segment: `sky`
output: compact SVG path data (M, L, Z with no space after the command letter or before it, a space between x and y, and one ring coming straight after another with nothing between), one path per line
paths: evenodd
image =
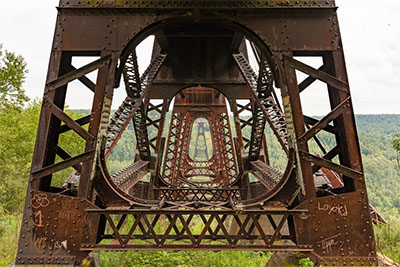
M400 114L400 45L400 17L398 13L400 6L400 0L380 0L378 5L374 0L336 0L338 7L338 13L354 109L355 114ZM30 98L42 98L47 71L57 12L56 7L59 0L43 0L39 1L25 0L12 1L0 0L0 44L6 49L22 55L26 60L29 70L24 87L27 94ZM326 102L317 100L324 98L316 83L312 89L304 91L304 112L308 115L325 115L328 111ZM88 101L82 102L85 98L91 96L87 89L84 93L79 92L71 95L67 101L70 108L89 108ZM115 102L118 107L118 102L123 98L121 89L116 94ZM141 54L148 54L147 45L142 45ZM84 64L83 62L77 62L76 66Z

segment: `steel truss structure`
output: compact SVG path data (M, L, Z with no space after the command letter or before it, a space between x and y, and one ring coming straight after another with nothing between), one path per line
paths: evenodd
M180 95L175 97L174 107L171 120L163 171L160 177L167 184L178 186L185 184L196 186L227 186L233 183L239 176L234 152L228 113L225 98L222 94L211 88L196 87L183 90ZM204 127L205 122L208 125L212 147L212 156L208 159L208 150L203 151L206 156L203 160L198 160L198 135L195 142L193 155L190 155L189 147L193 136L193 127L195 123L199 126L198 131L204 137L205 149L207 149Z
M358 141L335 4L334 0L298 1L226 1L222 0L142 1L94 1L60 0L56 27L31 170L16 262L17 266L45 264L78 265L92 250L251 250L303 252L316 262L326 265L372 265L376 260L375 243ZM130 121L135 134L137 151L130 165L112 174L107 170L107 162L123 133L129 129ZM76 80L93 92L91 114L74 120L65 112L66 96L74 87ZM309 103L303 102L306 90L314 90L314 84L319 84L318 90L326 92L328 113L320 118L310 117L303 112ZM149 36L155 36L151 63L140 75L136 47ZM72 155L60 145L60 136L69 131L76 133L85 143L80 155ZM199 159L194 138L200 120L209 140L206 158ZM126 98L115 112L111 110L114 92L119 87L125 87ZM62 188L55 183L54 174L65 169L74 170ZM76 57L90 58L91 62L77 69L73 63ZM287 159L286 166L279 167L276 159L278 154ZM266 139L266 131L271 132L275 145ZM321 134L333 140L327 144L320 139ZM320 67L307 63L309 59L318 60ZM96 72L97 77L94 82L87 75Z

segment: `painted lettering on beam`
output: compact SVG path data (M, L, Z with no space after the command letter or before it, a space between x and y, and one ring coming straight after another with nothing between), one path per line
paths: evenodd
M318 210L322 211L326 211L329 214L336 214L341 216L342 217L346 217L348 214L348 210L346 205L342 204L335 205L325 204L322 205L319 201L317 206Z

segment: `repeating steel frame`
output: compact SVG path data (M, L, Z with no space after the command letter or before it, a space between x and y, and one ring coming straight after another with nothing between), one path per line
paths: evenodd
M334 0L298 1L291 0L249 1L165 1L60 0L54 38L28 187L16 262L17 266L36 264L49 264L78 265L91 250L166 249L249 249L273 251L287 250L304 252L320 264L335 265L370 265L377 260L364 176L335 4ZM105 167L107 136L113 94L137 45L150 34L154 34L159 47L155 47L153 59L162 52L171 52L163 65L152 69L154 76L149 83L151 90L142 87L135 68L136 89L140 89L131 110L131 115L142 107L140 121L135 127L151 126L145 113L150 104L145 99L164 99L161 117L165 116L170 100L183 88L200 84L218 89L226 96L234 113L237 136L234 143L239 172L243 173L242 182L229 189L217 189L213 192L195 191L196 201L188 201L187 194L163 188L165 197L157 200L135 175L134 192L129 193L115 188ZM250 184L246 175L253 170L268 176L269 171L266 156L262 164L254 163L263 147L266 154L266 146L255 141L247 140L256 156L251 158L242 153L247 141L241 136L238 108L253 111L257 108L267 113L263 97L252 93L253 89L234 61L234 56L241 52L240 45L244 37L258 48L258 53L267 61L276 87L280 88L287 135L288 165L282 179L268 196L256 192L266 190L260 183ZM218 80L207 74L193 80L171 73L176 52L168 43L164 30L186 24L228 29L234 33L231 49L225 62L230 71L228 76L221 75ZM327 86L331 111L320 120L303 115L300 95L317 79ZM78 80L94 93L91 114L75 121L64 112L68 83ZM140 156L145 163L134 166L135 170L145 168L153 170L152 184L156 179L154 175L160 167L165 141L159 133L156 140L147 140ZM330 169L342 177L344 186L336 190L334 195L322 195L315 187L314 174L322 168ZM52 173L72 167L81 174L77 192L69 195L52 185ZM84 153L74 156L65 151L58 142L61 134L72 130L85 140ZM309 142L317 140L320 130L334 135L337 145L320 156L310 153ZM301 62L299 57L320 57L324 65L317 69ZM72 64L72 57L94 57L93 62L77 69ZM204 222L201 233L193 233L189 225L194 215ZM236 221L238 229L228 230L227 216ZM156 228L162 217L170 222L166 229ZM301 71L309 77L298 83L296 71ZM98 75L95 83L88 78L87 74L96 70ZM203 243L204 239L226 241L217 245ZM246 190L244 199L235 199L238 190ZM103 245L103 239L118 240L114 245ZM217 50L225 41L217 38L213 47ZM251 100L248 106L238 105L240 99ZM148 149L151 141L156 157L152 156ZM255 118L246 122L254 127L257 123ZM206 194L217 195L218 200L207 198ZM291 245L280 245L279 241L289 240ZM124 222L128 217L133 224L130 228ZM151 241L147 246L136 240ZM286 234L280 231L285 224L287 228ZM174 245L168 245L167 241L179 241ZM146 139L146 129L140 129ZM128 227L127 234L119 230ZM180 71L188 76L183 66Z

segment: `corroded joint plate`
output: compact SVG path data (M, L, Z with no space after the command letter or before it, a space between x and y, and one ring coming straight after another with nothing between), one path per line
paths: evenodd
M313 244L314 251L319 257L320 263L330 265L341 265L371 266L374 262L376 255L372 226L367 199L365 191L357 191L355 192L312 199L304 202L297 207L310 210L308 218L294 218L299 244ZM371 256L366 258L365 255Z
M159 0L155 1L151 0L144 1L124 0L88 0L90 1L82 0L60 0L59 8L124 8L157 9L186 9L190 8L213 9L254 9L277 8L331 8L335 7L335 0L316 0L312 1L304 0L301 1L291 0L280 1L282 0L244 1L232 0L228 1L220 0L179 0L175 1L163 0Z
M25 212L23 222L21 228L21 235L18 254L16 260L16 266L30 264L56 264L69 265L73 266L76 260L80 260L86 256L86 253L79 252L79 244L86 242L94 242L96 237L99 217L93 216L86 218L85 209L96 207L86 200L56 194L33 191L30 194L30 201Z
M319 258L319 263L323 266L378 266L377 262L376 261L376 257L329 257L325 258Z

